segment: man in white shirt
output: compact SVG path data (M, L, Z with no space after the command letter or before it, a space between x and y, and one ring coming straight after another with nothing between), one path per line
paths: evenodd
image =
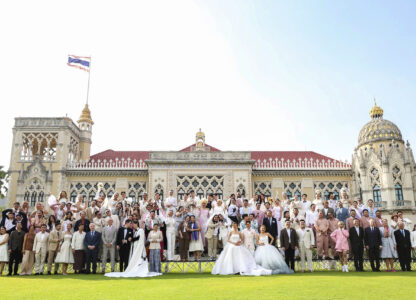
M249 204L247 199L244 199L243 204L243 205L240 209L239 211L240 215L241 216L245 214L249 215L249 213L250 215L253 211L252 207L249 206L248 204Z
M318 218L319 214L317 210L316 209L316 205L314 204L312 204L310 208L311 209L307 211L306 214L305 222L307 227L312 229L315 222Z
M200 204L200 200L198 196L195 196L195 193L192 189L190 192L190 195L188 200L189 204L195 204L195 206L199 208L201 206Z
M300 220L304 218L300 216L299 211L297 208L294 208L293 211L293 217L291 219L292 223L292 227L296 230L300 227Z
M167 197L165 201L164 200L166 210L170 210L168 209L174 210L175 213L176 211L177 204L177 200L174 196L174 191L172 190L169 191L169 196Z
M311 201L307 200L307 194L303 194L302 197L301 206L302 204L302 212L300 212L301 216L305 216L306 214L309 210L311 206Z
M337 207L337 202L339 201L334 198L334 194L331 192L328 194L329 200L328 199L329 207L331 207L335 211Z
M175 255L175 251L176 231L176 220L173 216L175 212L171 209L170 209L166 218L164 221L166 226L167 249L167 259L170 261L174 260Z

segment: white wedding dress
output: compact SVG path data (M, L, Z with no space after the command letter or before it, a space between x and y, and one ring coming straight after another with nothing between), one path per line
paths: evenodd
M63 242L57 255L55 259L55 263L63 263L70 264L74 263L74 259L72 251L71 243L72 239L72 234L69 234L65 233L64 236Z
M144 229L139 229L139 235L140 237L138 241L132 243L131 248L132 253L130 257L127 269L123 272L113 272L104 274L107 277L148 277L159 276L163 273L149 272L148 267L148 262L146 258L146 250L144 245L145 239Z
M211 273L215 275L231 275L239 273L241 275L259 276L264 275L271 275L272 271L261 267L257 265L252 255L243 245L237 246L232 243L242 242L238 233L232 233L230 239L231 243L227 243L216 262L213 268Z
M272 274L290 274L294 272L287 265L283 257L277 249L273 246L269 244L269 239L267 235L259 237L259 244L264 243L264 245L259 245L255 251L254 256L256 263L264 268L272 270Z

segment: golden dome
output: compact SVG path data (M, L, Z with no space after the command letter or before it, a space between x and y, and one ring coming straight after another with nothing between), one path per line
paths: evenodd
M370 111L371 121L364 125L359 134L358 141L359 146L375 142L382 141L394 140L399 141L403 141L401 132L397 125L392 122L388 120L383 119L383 109L379 107L375 103L373 107Z
M78 123L85 122L90 124L92 125L95 123L92 121L91 114L91 113L89 109L88 104L86 104L78 121Z
M374 105L370 111L370 116L372 119L376 118L380 118L382 117L384 112L382 108L378 106L377 105L375 99L374 101Z
M205 139L205 134L201 131L201 127L198 132L196 133L196 137L197 141L199 139Z

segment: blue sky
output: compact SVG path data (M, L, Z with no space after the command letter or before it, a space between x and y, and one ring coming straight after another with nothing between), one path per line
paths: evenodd
M224 34L231 43L241 72L249 84L293 117L298 130L299 137L305 144L308 150L314 149L334 155L341 150L344 157L350 153L355 145L360 128L369 120L368 113L375 96L378 103L385 111L385 117L399 125L404 137L414 142L416 135L413 129L416 124L413 115L415 111L416 79L416 2L411 1L210 1L200 1L201 5L209 9L218 22L217 30ZM345 152L341 148L341 144L346 146ZM313 135L308 129L313 127ZM278 136L279 129L275 129Z
M190 1L73 1L73 7L82 6L86 17L79 18L63 3L50 0L37 1L7 2L0 3L0 22L2 45L0 54L3 59L0 71L0 99L8 104L2 107L0 124L3 146L0 150L0 165L9 165L14 117L21 116L57 117L68 115L76 122L84 105L87 78L85 73L66 66L67 54L92 55L90 106L94 121L92 153L111 148L115 150L179 150L194 142L195 132L201 127L206 134L207 143L223 150L311 150L339 159L351 159L361 127L370 120L368 113L372 106L374 96L385 112L384 117L396 123L411 144L416 143L415 125L416 67L416 1Z

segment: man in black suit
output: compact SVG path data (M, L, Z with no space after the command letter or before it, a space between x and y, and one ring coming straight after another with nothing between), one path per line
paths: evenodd
M359 226L361 224L360 223L359 219L354 219L353 224L354 226L349 229L349 236L351 248L354 259L354 263L356 271L364 271L363 268L363 259L364 237L364 232L363 228Z
M291 223L289 220L285 222L285 228L281 230L280 235L280 244L282 248L282 249L285 253L285 260L287 265L294 271L295 265L295 258L294 254L299 245L298 240L298 236L295 230L296 229L291 228Z
M99 246L101 242L101 233L95 231L95 225L94 223L90 223L90 231L86 233L84 240L84 245L86 249L86 274L90 274L91 270L91 262L92 264L92 270L93 274L96 274L97 262L98 256Z
M0 223L0 226L6 228L6 232L10 235L12 231L16 230L16 225L17 221L16 220L15 215L12 209L7 209L3 211L2 212L2 219Z
M120 262L120 272L122 272L127 268L128 264L129 257L130 251L130 247L133 236L133 232L131 228L131 220L126 220L125 225L124 227L120 227L117 234L116 245L117 245L117 249L119 252Z
M22 251L25 233L22 229L22 225L19 221L16 225L16 230L12 231L8 240L8 250L10 254L9 263L9 271L8 275L11 276L12 274L12 269L13 271L13 275L18 275L17 273L19 264L22 260ZM14 264L14 269L13 267Z
M410 233L408 230L404 229L404 223L400 221L398 224L399 228L399 229L394 232L399 260L402 271L411 271L411 246Z
M371 218L370 222L370 226L365 229L364 235L365 245L368 252L369 257L372 270L372 271L376 272L380 272L380 262L379 253L382 248L381 234L378 228L375 224L375 220ZM374 260L376 264L374 266Z
M270 210L267 211L267 215L263 220L263 224L266 228L266 232L273 236L275 242L278 234L277 229L278 231L277 223L276 219L272 216L272 211Z

